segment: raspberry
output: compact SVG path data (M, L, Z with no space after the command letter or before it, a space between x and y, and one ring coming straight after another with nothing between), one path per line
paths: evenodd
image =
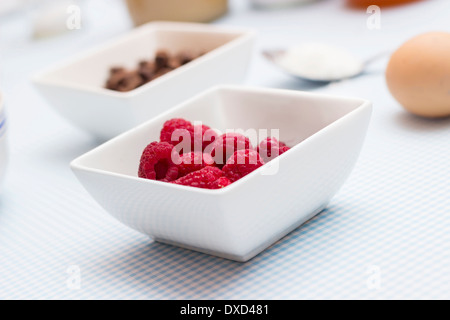
M259 154L264 161L266 163L276 157L280 154L280 146L279 142L276 138L270 137L272 138L267 138L262 141L261 142L258 147L257 150Z
M278 141L276 138L272 137L262 140L257 149L258 152L261 157L264 161L266 163L280 155L284 152L290 149L287 147L285 143ZM285 148L284 151L281 151L282 148Z
M144 150L141 157L138 175L139 177L153 180L170 181L175 180L178 176L178 167L173 163L179 161L178 157L179 157L178 153L175 151L174 146L166 142L151 142Z
M236 151L246 149L253 149L249 139L243 135L238 133L227 133L218 137L215 141L212 147L211 154L217 166L222 167L227 161Z
M192 137L194 132L194 127L191 122L185 120L180 118L177 118L166 121L164 124L160 134L160 138L161 142L166 142L171 144L175 146L182 142L183 138L188 137L186 136Z
M213 182L211 186L211 189L220 189L225 187L231 184L232 183L228 178L224 177L220 177L220 178Z
M195 147L200 146L202 147L202 152L204 152L207 147L211 144L217 139L218 135L214 130L209 127L205 125L195 125L194 128L194 138L192 146L192 150L195 151L200 151ZM199 132L199 127L201 127L201 138L199 137L200 131Z
M286 146L282 146L281 148L280 146L280 151L279 153L280 155L289 150L290 150L290 147Z
M171 182L172 183L180 185L195 187L207 189L212 189L215 181L222 177L223 173L219 168L215 167L207 166L200 170L192 172L187 175L176 180Z
M165 122L160 135L160 141L171 143L172 145L177 146L177 150L181 153L188 153L194 151L202 151L217 138L217 133L209 127L205 125L194 125L189 121L179 118L175 118ZM182 143L184 139L190 139L186 143Z
M211 155L205 153L197 152L189 152L191 153L186 153L181 156L180 160L180 164L177 165L178 169L178 177L182 177L192 172L197 171L207 166L213 165L214 163L213 159L212 159Z
M228 178L232 182L234 182L245 176L263 165L264 163L256 150L248 149L243 150L239 150L234 153L232 157L229 158L226 164L223 168L224 176Z

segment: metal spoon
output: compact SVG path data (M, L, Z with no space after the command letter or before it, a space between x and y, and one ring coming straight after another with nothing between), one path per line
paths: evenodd
M366 71L368 65L389 54L391 52L387 51L380 52L364 61L360 61L358 58L354 57L355 63L359 63L360 67L353 72L342 77L316 77L305 75L288 68L280 63L281 60L285 54L286 54L287 50L267 50L262 52L263 56L279 68L284 72L290 74L290 75L299 79L308 81L313 82L320 82L325 83L342 80L355 77L360 75Z

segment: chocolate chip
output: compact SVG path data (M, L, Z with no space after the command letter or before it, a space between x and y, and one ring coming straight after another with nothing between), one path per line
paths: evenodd
M122 79L118 82L117 90L123 92L130 91L142 85L143 84L143 80L142 78L137 71L128 71L130 72L126 72Z
M139 64L138 72L139 74L143 79L143 80L145 83L151 81L154 76L156 69L154 63L150 61L141 61Z
M183 65L190 62L195 59L195 57L192 53L188 51L183 51L185 52L182 52L177 55L177 59L179 60L181 65Z
M165 74L173 70L174 69L168 68L161 68L163 69L159 69L154 75L152 80L153 80L160 77Z
M168 67L172 69L175 69L181 66L182 64L180 60L176 57L171 57L168 62Z
M113 90L115 90L118 88L119 84L119 82L123 79L125 75L125 71L123 69L122 71L118 72L120 71L111 72L111 74L106 84L106 88Z
M155 57L155 61L156 69L158 70L167 67L169 59L169 55L167 51L163 50L158 50Z
M110 69L110 74L105 86L108 89L124 92L132 90L175 69L191 61L201 55L195 55L191 52L187 51L183 51L176 55L170 55L167 50L160 50L156 52L154 59L146 61L147 60L140 61L137 68L133 70L128 70L122 67L115 66Z
M126 70L122 67L113 67L110 69L110 73L112 74L115 74L120 73L125 71Z
M117 70L112 73L106 84L106 88L113 90L124 92L132 90L138 87L144 83L143 79L137 71L127 71L124 69L122 70Z

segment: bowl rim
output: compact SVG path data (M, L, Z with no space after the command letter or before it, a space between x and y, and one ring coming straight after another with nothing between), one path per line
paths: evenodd
M116 36L111 39L57 63L46 69L35 74L31 79L33 84L72 89L80 91L88 92L121 99L128 99L140 95L156 86L165 82L185 71L211 59L252 38L257 34L256 29L248 28L223 26L219 25L211 25L202 23L159 21L153 21L135 28L121 35ZM189 63L167 73L156 79L128 92L120 92L100 87L80 84L73 82L58 81L47 79L48 75L78 62L91 56L106 52L115 46L125 42L131 37L139 36L152 29L156 30L183 31L203 32L221 34L237 34L235 38L195 59Z
M329 131L338 126L352 115L367 109L372 110L372 104L369 100L360 98L339 96L319 93L281 89L257 87L245 87L234 85L217 85L190 98L161 114L139 125L132 128L109 140L71 161L70 168L74 171L82 171L111 176L124 179L129 179L134 180L140 183L147 183L163 187L173 188L181 190L214 196L233 192L237 188L241 187L248 180L258 174L267 167L262 166L230 185L224 188L212 190L179 185L153 180L138 177L90 167L81 164L84 158L99 152L126 137L132 136L135 132L156 122L166 119L167 115L182 109L203 96L222 90L228 90L238 92L244 92L256 94L271 93L286 95L317 97L332 99L352 100L359 102L359 106L324 127L306 138L272 161L281 161L287 157L293 152L312 142L319 136L325 135Z

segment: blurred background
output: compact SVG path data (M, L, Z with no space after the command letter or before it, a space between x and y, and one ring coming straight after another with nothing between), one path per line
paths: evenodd
M391 52L408 39L425 31L448 29L447 21L450 5L450 1L434 0L411 1L401 0L382 0L376 1L354 0L196 0L189 1L177 0L156 1L149 0L2 0L0 6L0 91L4 92L12 108L21 108L35 92L31 91L26 96L19 93L30 88L29 80L34 73L95 45L125 33L136 25L151 20L165 20L210 21L215 24L250 27L259 31L258 42L248 75L247 84L290 89L316 89L318 84L299 81L281 72L267 62L260 53L263 49L286 48L305 42L317 42L335 45L348 50L363 60L381 52ZM367 27L373 12L366 9L368 3L381 5L382 11L380 29ZM384 73L387 57L370 66L369 72ZM28 137L35 135L23 131L16 126L11 126L11 136L24 134ZM31 131L33 125L24 127ZM39 112L36 117L44 116ZM12 112L11 121L15 120Z

